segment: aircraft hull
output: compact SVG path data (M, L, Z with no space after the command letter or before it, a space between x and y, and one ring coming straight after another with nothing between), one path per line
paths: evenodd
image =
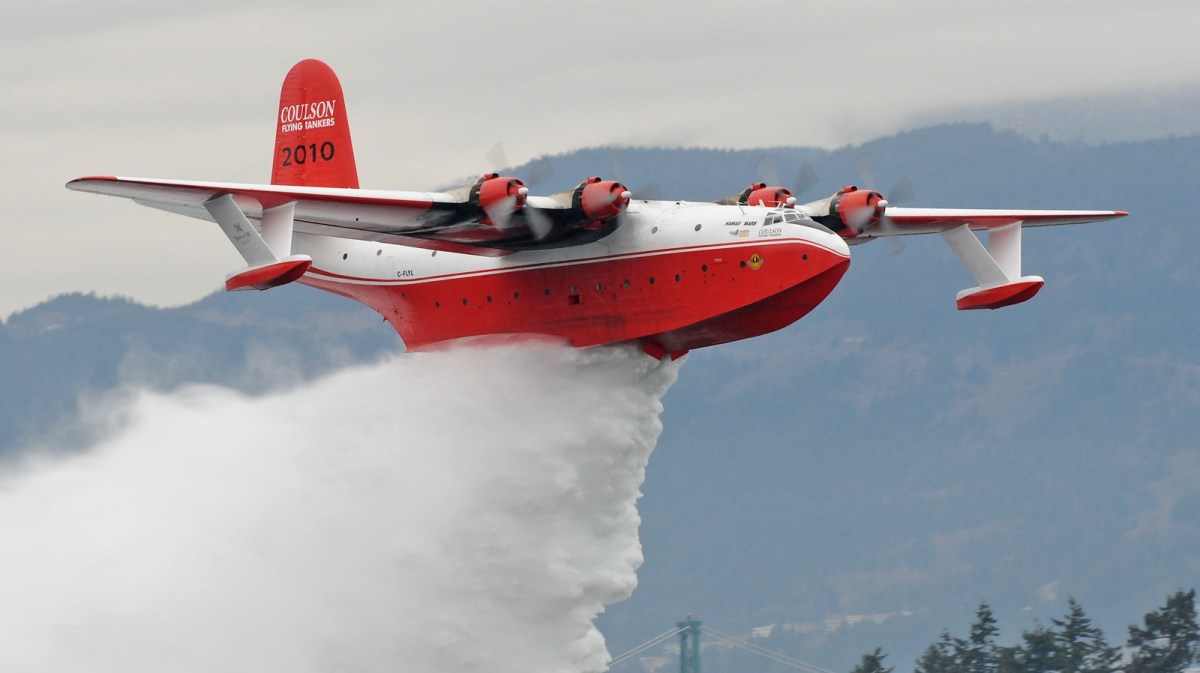
M420 350L445 341L472 336L530 334L559 338L577 347L634 341L653 353L677 353L777 331L806 315L830 294L850 265L845 246L809 236L713 243L614 252L606 246L596 248L604 254L567 260L529 255L476 261L476 268L426 277L404 278L406 261L389 261L384 278L340 274L317 263L299 282L358 300L380 313L397 331L409 350Z

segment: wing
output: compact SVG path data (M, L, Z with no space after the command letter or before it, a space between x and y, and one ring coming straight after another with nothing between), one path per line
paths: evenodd
M965 225L974 231L995 229L1019 223L1024 227L1075 224L1108 220L1126 216L1126 211L1096 210L1007 210L985 209L921 208L895 207L888 205L879 220L866 228L853 239L867 239L879 237L937 233Z
M871 192L863 200L863 213L871 218L861 231L846 225L844 217L854 220L853 211L845 216L840 212L825 215L826 219L841 226L837 231L850 243L859 243L881 237L936 233L940 235L979 284L958 293L956 300L959 310L1001 308L1026 301L1034 296L1044 284L1043 277L1022 275L1022 231L1025 227L1062 225L1108 220L1126 216L1128 212L1112 210L1005 210L890 207L883 201L872 201L878 194ZM976 231L987 231L987 246L975 235Z
M586 218L567 202L550 197L529 197L525 205L500 222L458 194L372 190L341 188L184 181L106 176L93 176L74 180L65 185L71 190L128 198L141 205L214 222L205 204L228 194L248 219L262 221L264 211L294 203L294 231L496 257L521 249L575 244L602 236L616 226L615 220L606 228L588 228Z

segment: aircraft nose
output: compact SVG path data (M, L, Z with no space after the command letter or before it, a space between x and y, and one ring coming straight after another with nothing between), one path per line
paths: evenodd
M845 239L841 236L832 232L825 234L825 244L833 251L849 259L850 255L850 249Z

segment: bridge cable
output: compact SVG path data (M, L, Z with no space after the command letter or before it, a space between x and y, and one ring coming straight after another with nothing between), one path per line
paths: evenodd
M752 653L809 673L835 673L827 669L765 648L738 637L723 633L705 625L700 628L708 634Z
M614 667L626 661L640 653L684 631L688 627L678 627L670 630L653 638L650 640L612 659L609 663L609 668Z

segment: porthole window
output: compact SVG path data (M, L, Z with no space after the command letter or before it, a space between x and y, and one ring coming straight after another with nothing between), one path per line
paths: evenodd
M656 234L658 232L659 228L658 226L654 226L653 228L652 226L651 232L652 234Z
M701 230L702 226L701 224L697 224L696 226L695 224L694 230L697 231L697 232Z
M490 295L489 294L486 298L486 300L488 303L492 303L493 299L494 298Z
M623 282L623 286L627 288L630 287L631 283L629 279L625 279Z
M603 284L598 282L596 285L596 289L598 290L602 290L603 288Z
M676 274L675 277L674 276L676 282L680 282L681 280L681 276L680 274Z
M742 260L740 263L740 267L742 268L745 268L747 264L746 261Z
M345 260L348 258L348 253L344 253L342 257L344 261Z
M650 277L649 280L649 284L652 285L655 283L655 279L654 277Z
M702 272L707 272L708 268L707 265L702 265L701 270L702 268Z
M377 256L378 256L382 254L382 250L380 249L376 252Z
M520 296L519 292L514 292L513 294L513 298L514 300L518 300Z
M462 303L464 306L468 305L468 301L465 297L462 301Z
M548 287L544 292L545 296L550 296L551 291Z

